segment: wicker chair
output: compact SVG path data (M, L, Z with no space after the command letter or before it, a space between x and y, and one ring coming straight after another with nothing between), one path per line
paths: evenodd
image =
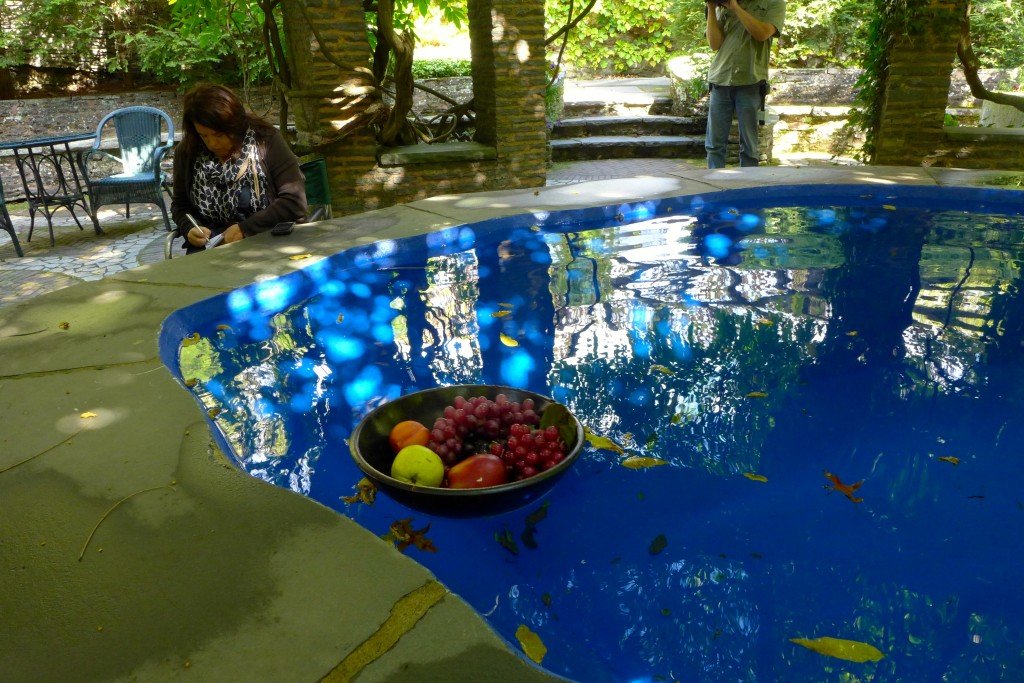
M5 203L3 185L0 181L0 228L6 231L10 234L16 254L20 257L24 256L22 249Z
M95 227L99 232L98 209L102 206L112 204L125 204L128 217L131 203L154 203L161 209L166 229L173 230L162 195L167 183L166 175L161 168L161 160L174 145L174 126L168 114L158 109L144 106L132 106L113 111L105 116L98 126L93 148L82 156L82 165L89 196L90 214ZM117 138L120 158L100 150L104 128L109 125L113 126ZM108 173L111 160L121 165L121 172L112 175Z

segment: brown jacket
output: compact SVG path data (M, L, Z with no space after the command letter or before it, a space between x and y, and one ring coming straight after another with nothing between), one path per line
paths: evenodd
M269 230L279 223L290 221L300 222L304 220L307 208L304 177L299 167L298 159L288 147L279 131L275 130L268 138L261 139L260 152L260 161L270 183L269 191L270 203L267 208L253 214L239 223L242 233L248 236ZM189 212L203 224L191 199L192 170L195 158L180 158L175 155L173 169L173 187L171 211L179 235L184 236L192 226L185 216ZM217 234L230 226L207 226Z

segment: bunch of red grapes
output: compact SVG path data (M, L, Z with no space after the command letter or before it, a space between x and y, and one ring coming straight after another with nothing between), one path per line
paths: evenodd
M468 398L457 396L451 405L445 407L442 415L433 424L427 446L440 456L446 467L450 467L467 457L479 453L488 453L500 457L504 464L509 481L525 479L555 466L565 458L567 447L556 426L539 429L540 417L535 410L535 402L528 397L521 402L510 401L505 394L498 394L493 401L483 396Z

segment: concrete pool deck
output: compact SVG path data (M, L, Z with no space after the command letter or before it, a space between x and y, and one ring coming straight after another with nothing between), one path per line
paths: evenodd
M258 237L201 255L148 265L46 294L0 309L0 576L0 669L9 680L211 680L508 681L555 680L517 654L518 645L499 638L478 614L415 561L417 549L404 554L350 520L306 498L243 475L215 446L203 412L158 359L157 336L161 323L172 311L215 294L297 269L348 247L498 216L771 185L830 184L972 186L1005 172L883 167L768 167L709 171L682 165L651 173L534 189L438 197L301 227L287 238ZM336 444L337 457L349 458L345 444Z

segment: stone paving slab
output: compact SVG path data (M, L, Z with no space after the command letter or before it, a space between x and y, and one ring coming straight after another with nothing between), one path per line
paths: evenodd
M298 267L353 245L500 215L639 200L724 187L756 187L807 182L922 183L954 182L959 176L934 175L924 169L704 169L679 162L633 166L634 175L544 188L436 198L297 231L294 243L281 243L266 235L204 254L73 286L0 308L0 412L6 419L0 437L0 532L5 582L0 594L0 671L10 680L240 680L505 681L556 680L527 662L461 599L445 590L427 570L345 517L299 495L244 475L214 444L202 410L155 357L158 329L167 312L203 297L296 267L290 250L301 249L312 255ZM628 165L577 166L573 173L622 173ZM218 279L216 288L202 285L202 276Z

